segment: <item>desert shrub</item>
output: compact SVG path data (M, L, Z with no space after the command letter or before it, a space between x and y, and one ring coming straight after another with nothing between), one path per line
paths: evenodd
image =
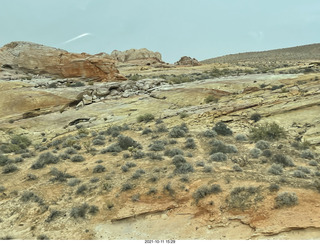
M310 147L310 143L307 141L300 142L296 141L294 142L290 145L298 150L305 150L309 148Z
M70 147L66 149L65 152L66 154L70 155L77 154L77 150L71 147Z
M250 139L254 141L265 140L271 141L276 140L278 140L286 137L286 133L284 129L274 122L272 123L267 123L263 124L251 129L249 136Z
M276 208L289 207L293 206L298 204L298 198L295 193L291 192L281 192L283 193L279 193L275 199L275 206Z
M118 145L119 145L121 149L126 150L130 147L138 147L140 146L139 143L132 139L131 137L121 135L119 136L118 137Z
M314 159L315 157L313 153L311 153L313 152L309 150L305 150L301 152L300 157L303 158L310 159Z
M186 175L185 175L181 177L180 180L182 182L189 182L189 177Z
M152 133L153 132L152 129L148 128L146 128L142 131L142 135L146 135Z
M203 171L205 173L209 173L213 172L213 168L210 166L204 166Z
M77 195L84 195L87 190L88 190L88 186L85 184L80 185L77 189L76 192Z
M152 160L163 160L163 159L162 155L155 153L151 152L153 153L147 153L146 155Z
M270 158L272 155L272 151L268 149L264 150L263 149L262 156L268 157L266 158Z
M164 192L167 192L171 195L169 196L173 196L175 193L175 192L171 184L171 182L168 182L165 186L164 184L164 189L163 187Z
M96 215L99 211L99 208L97 206L93 205L91 205L90 207L89 205L88 213L92 215Z
M175 148L171 148L173 149L167 149L164 153L165 156L173 157L177 155L184 155L184 153L181 149Z
M163 124L160 125L155 128L157 128L157 132L161 133L168 132L168 131L167 127Z
M75 178L73 178L68 181L68 185L73 187L74 186L78 185L81 181L82 180Z
M282 165L284 167L293 167L294 165L291 158L285 155L281 154L275 154L272 158L273 161L278 164Z
M31 174L27 174L27 177L26 177L28 181L35 180L38 178L36 175Z
M134 159L140 159L145 157L145 153L143 151L139 150L138 150L134 152L133 151L132 155Z
M11 138L11 143L16 145L21 149L25 149L31 145L32 144L31 140L26 137L27 136L17 135L16 135Z
M113 153L121 152L122 150L122 149L118 143L113 143L115 144L112 144L106 148L101 150L101 153L104 154L108 152L115 152Z
M177 155L173 157L172 162L175 166L176 167L174 171L175 174L185 174L191 172L195 171L194 170L191 164L187 162L183 156L181 155Z
M259 121L261 119L261 115L259 113L255 113L250 116L250 120L253 120L255 122Z
M310 160L309 163L310 166L318 166L318 162L315 160Z
M113 137L118 137L116 136L120 135L121 131L123 131L122 127L121 126L117 126L115 125L110 127L105 131L100 131L99 134L101 135L105 135L103 134L109 135Z
M125 164L128 168L132 168L137 166L135 163L131 162L126 162L126 164Z
M74 162L82 162L86 159L81 155L73 155L75 156L71 157L71 161Z
M185 143L185 148L191 149L195 149L196 147L196 145L193 138L187 138L186 142Z
M167 145L167 142L165 141L161 141L161 140L159 141L155 141L151 144L149 146L149 150L154 151L160 151L165 150L165 145Z
M59 157L55 156L51 153L49 153L51 152L41 153L38 159L31 167L33 169L39 169L44 167L48 164L57 164L59 161Z
M213 194L217 194L223 191L222 190L220 186L221 185L215 184L214 184L210 186L205 185L198 188L192 195L192 196L196 202L197 203L198 203L200 199L204 198L209 195Z
M50 240L50 238L46 235L42 234L38 236L37 235L37 240Z
M234 164L233 167L233 171L238 172L242 172L243 171L241 167L237 164Z
M185 112L181 112L179 115L181 119L185 118L189 116L187 113L188 112L183 111Z
M239 135L236 135L235 139L238 141L247 141L248 139L246 135L242 134L237 134Z
M297 169L305 173L306 174L310 174L311 172L309 168L301 166L300 165Z
M24 161L25 160L21 157L16 157L14 160L15 163L20 163Z
M170 139L169 142L170 146L171 145L177 144L177 141L174 139Z
M232 130L229 128L227 126L224 122L218 122L213 128L213 130L217 132L217 134L224 136L228 136L233 134Z
M49 173L50 175L55 176L49 180L52 182L56 182L56 181L60 182L64 182L68 180L67 179L75 177L65 172L62 172L60 171L56 168L52 168Z
M204 167L205 165L203 161L199 161L201 162L197 162L196 165L198 167Z
M293 176L297 178L307 178L306 172L305 174L303 171L299 170L295 170L293 173Z
M7 156L0 154L0 166L5 166L9 160L9 158Z
M131 202L136 202L140 201L140 194L136 194L132 195L131 200L133 201Z
M207 103L211 103L212 102L217 103L219 100L220 99L212 95L208 95L205 99L204 102Z
M100 181L101 180L97 177L94 177L90 179L91 184L92 183L96 183Z
M4 186L0 186L0 193L4 192L6 189Z
M257 148L252 148L254 149L251 149L249 153L252 158L259 158L260 154L261 156L262 151L261 150Z
M268 173L275 175L281 175L283 173L283 169L282 165L276 164L271 164L273 165L269 168Z
M129 167L125 165L122 165L121 168L122 172L128 172L129 171Z
M218 162L222 162L227 160L227 155L221 152L216 152L218 153L214 153L210 156L210 160Z
M140 169L136 170L136 171L132 176L131 178L133 179L137 179L141 177L143 173L144 175L145 173L145 171L141 169Z
M237 148L233 145L228 144L224 144L223 142L219 140L214 139L209 142L210 146L212 146L210 154L219 153L217 152L228 153L236 153L238 152Z
M159 180L160 179L156 176L152 176L146 181L148 182L152 182L153 183Z
M147 195L156 194L157 193L157 189L155 188L150 188L148 192L146 193Z
M146 113L146 114L138 116L137 118L137 122L140 123L140 122L144 122L146 123L151 121L154 120L154 115L150 114L151 113Z
M93 138L92 144L95 145L105 145L105 141L101 139L95 138L94 140Z
M96 165L93 170L93 173L101 173L106 171L106 170L105 166L101 165Z
M270 148L270 143L266 141L262 140L258 140L260 141L256 142L255 147L261 150L265 150Z
M217 135L217 133L213 130L207 130L201 134L203 136L209 138L216 137Z
M13 164L9 164L7 165L3 168L2 173L5 174L12 173L18 170L18 167Z
M38 196L32 192L28 191L24 191L26 192L23 192L21 198L19 199L23 202L28 202L33 201L31 202L41 203L39 204L43 203L43 200Z
M250 207L251 207L252 204L262 200L262 196L260 195L260 191L258 187L254 187L250 186L252 187L236 187L231 191L229 196L226 201L227 201L229 207L232 208L244 210Z
M183 123L179 126L177 126L173 127L169 133L169 136L173 138L179 138L184 137L187 132L189 131L188 128L185 123Z
M274 183L272 183L271 185L270 183L269 190L270 192L274 192L279 191L280 188L279 185L278 185Z
M59 158L63 160L71 159L69 158L71 157L67 154L65 153L63 153L59 155Z
M122 192L130 190L134 188L133 184L129 183L124 183L121 188L121 190Z
M51 222L53 221L63 214L61 211L55 210L51 210L49 215L45 221L46 222Z
M70 216L74 218L85 218L87 212L89 208L89 205L87 203L83 203L82 205L74 207L71 209Z

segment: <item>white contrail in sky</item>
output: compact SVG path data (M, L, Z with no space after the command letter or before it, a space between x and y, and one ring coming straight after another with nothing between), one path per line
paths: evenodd
M66 44L74 41L84 37L86 36L93 35L90 33L84 33L82 34L77 36L73 38L62 43L62 44Z

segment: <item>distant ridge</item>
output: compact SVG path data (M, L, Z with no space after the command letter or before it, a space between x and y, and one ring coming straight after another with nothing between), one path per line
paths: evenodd
M271 61L285 61L316 60L320 60L320 43L315 44L305 45L287 48L277 49L267 51L255 52L248 52L236 54L232 54L214 58L207 59L200 62L204 64L219 63L224 63L247 62Z

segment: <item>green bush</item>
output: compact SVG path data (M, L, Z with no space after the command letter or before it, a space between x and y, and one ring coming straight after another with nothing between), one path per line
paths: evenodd
M185 148L190 149L195 149L196 147L196 146L195 142L193 138L187 138L185 144Z
M122 192L130 190L134 188L133 184L129 183L124 183L122 186L121 190Z
M174 171L175 174L185 174L191 172L195 171L194 170L191 164L187 162L183 156L181 155L177 155L173 157L172 162L175 166L176 167Z
M312 159L316 158L315 157L313 153L311 153L313 152L309 150L306 150L302 151L300 156L302 157L300 158Z
M201 134L203 136L209 138L216 137L217 135L216 131L212 130L207 130Z
M68 180L67 179L75 177L65 172L62 172L60 171L56 168L52 168L49 173L50 175L55 176L49 180L52 182L56 182L56 181L60 182L64 182Z
M283 169L282 165L276 164L271 164L273 165L269 168L268 173L275 175L281 175L283 173Z
M208 95L205 99L204 102L207 103L207 104L212 102L217 103L219 100L220 99L212 95Z
M112 152L117 153L122 151L122 149L118 143L113 143L115 144L112 144L106 148L101 150L101 153L104 154L108 152Z
M85 184L80 185L77 189L76 192L77 195L84 195L87 190L88 190L88 186Z
M222 162L227 160L227 155L221 152L216 152L218 153L214 153L210 156L210 160L217 162Z
M261 119L261 115L259 113L255 113L250 116L250 120L253 120L255 122L259 121Z
M280 188L279 185L278 185L274 183L272 183L271 185L270 183L269 190L270 192L274 192L279 191Z
M186 112L181 112L179 115L181 119L185 118L189 116Z
M228 153L237 153L238 151L235 145L225 144L221 141L216 139L212 139L214 140L209 141L210 146L212 146L210 153L210 154L219 153L217 152Z
M2 171L3 174L6 174L14 172L18 170L18 167L13 164L9 164L5 166Z
M220 186L221 185L215 184L214 184L210 186L205 185L198 188L192 195L192 196L196 202L197 203L198 203L200 199L204 198L209 195L213 194L217 194L223 191L222 190Z
M149 146L149 150L154 151L161 151L165 150L165 147L167 144L167 142L165 141L158 140L160 141L155 141L151 144Z
M284 129L274 122L272 123L267 123L263 124L251 129L249 136L250 139L256 142L256 141L263 140L273 141L274 140L278 140L286 137L286 133Z
M153 117L155 116L149 113L146 113L146 114L138 116L137 118L137 122L140 123L140 122L144 122L146 123L151 121L154 120L155 117Z
M74 207L71 209L70 216L74 218L85 218L87 212L89 208L89 205L87 203L83 203L82 205Z
M93 170L93 173L101 173L106 171L106 168L102 165L96 165Z
M181 149L175 148L171 148L173 149L167 149L164 153L165 156L173 157L177 155L184 155L184 153Z
M41 153L38 159L31 167L33 169L40 169L44 167L48 164L57 164L59 161L59 157L55 156L51 153L49 153L51 152Z
M239 209L244 210L250 208L252 204L262 200L263 198L260 193L259 187L255 187L251 186L252 187L236 187L231 191L230 195L227 199L228 206L231 208Z
M277 164L279 164L283 166L284 167L291 167L296 166L293 163L291 158L283 154L276 154L272 157L272 161L273 161Z
M261 150L269 149L270 147L270 143L266 141L262 140L260 140L255 144L256 148L257 148Z
M261 150L257 148L254 148L249 151L251 152L249 152L251 157L254 158L259 158L260 154L261 156L262 151Z
M61 211L56 210L52 210L51 209L50 214L45 221L46 222L51 222L53 221L63 214Z
M130 147L137 148L141 147L139 146L141 145L130 137L121 135L119 136L118 137L118 144L122 150L126 150Z
M237 134L239 135L236 135L235 139L238 141L247 141L248 140L247 136L242 134Z
M222 122L218 122L213 128L213 130L217 132L217 134L224 136L228 136L233 134L232 130L229 128L227 126L224 122L220 121Z
M11 138L11 143L17 145L22 149L26 149L28 147L32 144L31 140L29 139L25 136L20 135L16 135Z
M275 199L275 206L276 208L289 207L293 206L298 204L298 198L295 193L289 192L281 192L283 193L279 193Z
M8 164L6 163L10 160L9 159L7 156L0 154L0 166L4 166Z
M233 167L233 171L238 172L242 172L243 171L241 167L237 164L234 164Z
M71 157L71 161L74 162L82 162L86 159L81 155L73 155L75 156Z

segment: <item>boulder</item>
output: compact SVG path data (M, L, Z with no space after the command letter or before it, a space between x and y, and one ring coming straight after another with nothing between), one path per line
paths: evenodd
M132 49L124 51L120 51L116 50L112 51L111 56L114 59L120 62L129 62L129 61L145 59L155 60L159 62L162 62L162 58L160 53L151 51L145 48L141 48L143 49Z
M186 56L184 56L180 58L181 59L174 64L176 65L191 66L197 66L201 65L199 61L197 59Z
M126 78L119 74L119 72L115 66L115 62L106 55L101 54L95 55L91 55L84 53L79 54L77 53L70 53L64 50L33 43L29 42L12 42L0 48L0 66L5 67L10 67L13 69L23 71L26 73L37 74L45 74L50 76L65 78L79 77L84 78L95 79L99 81L126 80Z

